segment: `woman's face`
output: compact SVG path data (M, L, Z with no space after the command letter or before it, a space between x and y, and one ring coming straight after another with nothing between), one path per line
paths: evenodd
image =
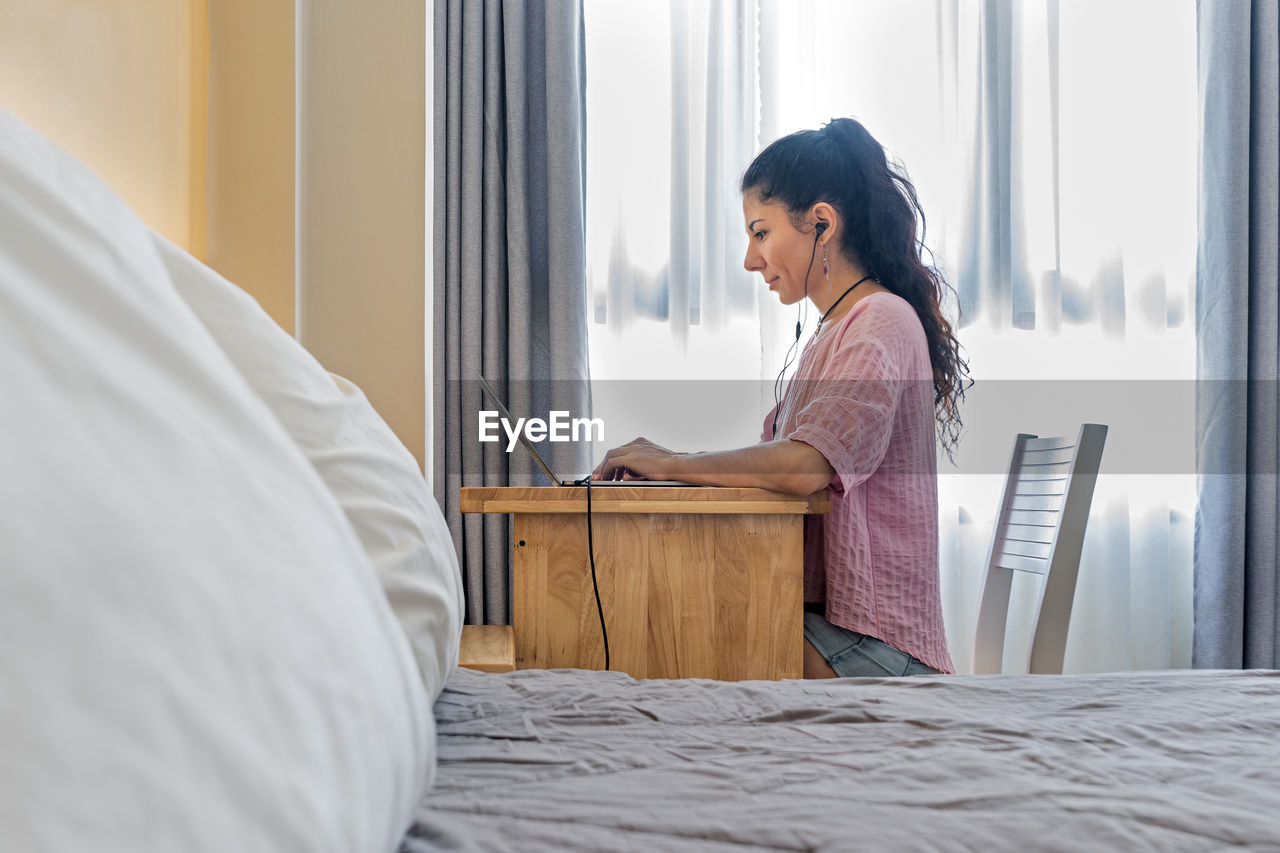
M744 220L748 236L748 246L743 266L750 272L760 272L769 290L777 294L783 305L796 304L806 296L805 278L808 274L810 292L822 280L821 261L817 256L822 250L815 246L816 235L812 229L805 234L794 227L784 206L776 202L762 202L755 191L749 191L743 195Z

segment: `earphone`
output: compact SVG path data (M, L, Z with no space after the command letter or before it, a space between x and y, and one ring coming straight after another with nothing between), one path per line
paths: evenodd
M774 385L775 408L772 429L772 437L776 437L777 431L777 421L781 414L783 378L787 369L791 364L802 333L802 321L798 316L796 325L795 340L789 349ZM815 237L813 250L805 278L805 297L807 300L807 283L813 264L819 239L828 227L827 223L819 220L814 226ZM802 300L802 304L807 314L807 301Z

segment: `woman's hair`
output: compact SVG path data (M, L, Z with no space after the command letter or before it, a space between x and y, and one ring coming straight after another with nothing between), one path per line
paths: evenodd
M741 178L741 192L755 191L763 202L778 202L787 209L793 225L799 229L813 228L804 219L815 203L826 202L835 208L845 223L840 248L848 258L856 259L879 284L912 304L926 333L932 370L935 410L942 447L952 453L962 425L959 410L968 378L968 366L952 328L940 306L949 286L937 268L923 261L925 220L915 189L900 166L890 165L882 146L857 120L839 117L818 130L799 131L773 142L756 157Z

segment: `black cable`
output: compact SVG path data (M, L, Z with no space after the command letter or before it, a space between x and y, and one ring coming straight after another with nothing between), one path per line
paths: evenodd
M577 481L576 485L585 485L587 492L587 515L588 549L593 589L603 641L605 658L605 671L610 671L610 652L606 627L598 585L596 568L594 558L592 507L592 498L591 475L587 476Z
M826 317L831 314L844 298L861 284L875 277L872 275L866 275L845 291L841 295L819 318L818 323L819 330Z
M784 360L784 364L775 382L774 389L775 406L771 437L776 438L778 419L781 415L783 377L787 369L791 366L795 351L798 346L802 328L802 323L799 315L797 319L795 340L789 348ZM816 235L804 282L805 292L802 302L807 320L807 283L816 257L817 237Z
M772 428L772 437L776 438L777 428L777 421L781 414L782 391L783 379L786 371L790 366L794 357L794 353L799 341L798 333L796 339L790 346L784 359L784 363L775 381L774 389L775 407ZM797 329L801 328L799 317L797 323Z

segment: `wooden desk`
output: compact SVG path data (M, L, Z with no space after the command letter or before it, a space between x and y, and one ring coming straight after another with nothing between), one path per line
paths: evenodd
M612 668L639 677L701 677L728 680L798 678L802 676L803 515L829 511L827 491L801 498L757 489L715 488L609 487L591 491L597 579L608 632ZM462 513L510 513L514 515L513 620L517 668L604 668L604 652L587 554L586 488L461 488Z

